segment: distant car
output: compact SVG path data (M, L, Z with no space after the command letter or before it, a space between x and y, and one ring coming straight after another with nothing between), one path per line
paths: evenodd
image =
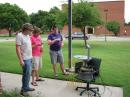
M72 39L84 39L84 37L83 32L75 32L71 35L72 37ZM88 36L86 34L85 38L88 39ZM65 35L65 38L68 38L68 35Z

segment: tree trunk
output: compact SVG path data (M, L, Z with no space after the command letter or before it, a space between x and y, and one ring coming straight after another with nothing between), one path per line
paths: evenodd
M11 28L8 29L9 35L10 38L12 36L11 29Z
M80 30L82 30L84 37L85 48L87 45L87 43L85 31L85 27L84 27Z

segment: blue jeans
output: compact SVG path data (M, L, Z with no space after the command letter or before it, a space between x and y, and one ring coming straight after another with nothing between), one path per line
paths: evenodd
M30 89L29 84L31 74L32 70L32 59L27 59L29 60L24 60L25 67L24 65L23 70L22 83L22 89L25 93L26 92Z

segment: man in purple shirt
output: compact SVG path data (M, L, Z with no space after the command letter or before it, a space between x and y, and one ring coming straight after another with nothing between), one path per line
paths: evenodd
M56 79L58 77L57 72L57 64L56 66L57 62L60 63L61 69L63 74L66 75L64 68L64 60L63 55L61 49L61 48L64 44L63 45L63 40L62 36L59 32L58 28L55 27L57 26L53 26L51 29L51 34L48 35L48 39L47 40L49 46L50 44L50 53L51 63L53 66L54 74Z

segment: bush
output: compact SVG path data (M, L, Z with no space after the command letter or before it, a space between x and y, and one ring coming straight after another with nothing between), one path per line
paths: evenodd
M115 21L110 21L112 22L108 22L106 25L106 27L108 30L113 32L115 36L117 36L120 30L120 24L119 23Z

